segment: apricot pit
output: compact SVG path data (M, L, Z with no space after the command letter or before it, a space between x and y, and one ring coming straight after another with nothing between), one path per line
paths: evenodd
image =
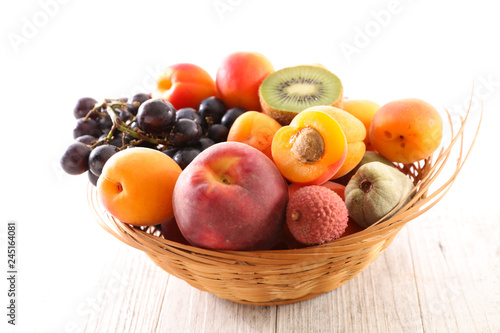
M317 161L323 156L325 148L325 144L323 138L319 132L313 128L309 127L305 127L296 134L294 142L292 148L292 152L295 158L304 163L312 163Z

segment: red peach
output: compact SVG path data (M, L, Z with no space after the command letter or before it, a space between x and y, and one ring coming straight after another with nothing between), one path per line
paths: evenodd
M192 245L210 249L231 250L267 250L275 245L283 230L288 193L287 185L276 166L265 154L246 144L238 142L222 142L211 146L198 155L181 173L174 188L173 201L174 212L179 228L184 236Z
M219 96L224 102L228 108L237 107L241 107L248 110L261 111L261 107L258 92L261 83L267 76L275 71L271 63L266 57L259 53L253 52L235 52L226 57L219 66L216 76L216 85Z

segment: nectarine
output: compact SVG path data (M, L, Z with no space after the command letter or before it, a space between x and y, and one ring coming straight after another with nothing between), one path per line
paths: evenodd
M219 96L224 102L228 108L237 107L241 107L248 110L261 111L261 106L258 94L258 90L261 83L268 75L275 71L271 63L264 55L254 52L235 52L224 58L217 71L215 80L217 89Z
M179 228L184 236L192 245L204 248L226 250L266 250L275 245L283 230L288 193L287 185L277 168L269 158L257 149L239 142L221 142L207 148L196 157L182 173L176 183L173 196L173 204L175 215Z
M153 98L162 98L168 100L176 109L187 108L192 108L197 109L202 100L208 97L217 95L215 82L208 72L196 65L188 63L180 63L169 66L159 77L157 81L157 89L153 94Z

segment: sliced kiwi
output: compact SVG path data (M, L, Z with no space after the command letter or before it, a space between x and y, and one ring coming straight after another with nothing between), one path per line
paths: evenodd
M319 105L330 105L339 107L342 100L343 89L340 79L335 75L326 69L322 67L311 65L303 65L301 66L289 67L277 71L267 77L262 83L259 89L260 102L264 112L274 118L282 125L288 125L297 114L309 107Z

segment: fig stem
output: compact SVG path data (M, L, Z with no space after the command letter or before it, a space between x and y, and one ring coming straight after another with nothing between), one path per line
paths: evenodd
M373 186L371 182L368 180L365 179L360 183L359 188L365 193L366 193L370 192Z

